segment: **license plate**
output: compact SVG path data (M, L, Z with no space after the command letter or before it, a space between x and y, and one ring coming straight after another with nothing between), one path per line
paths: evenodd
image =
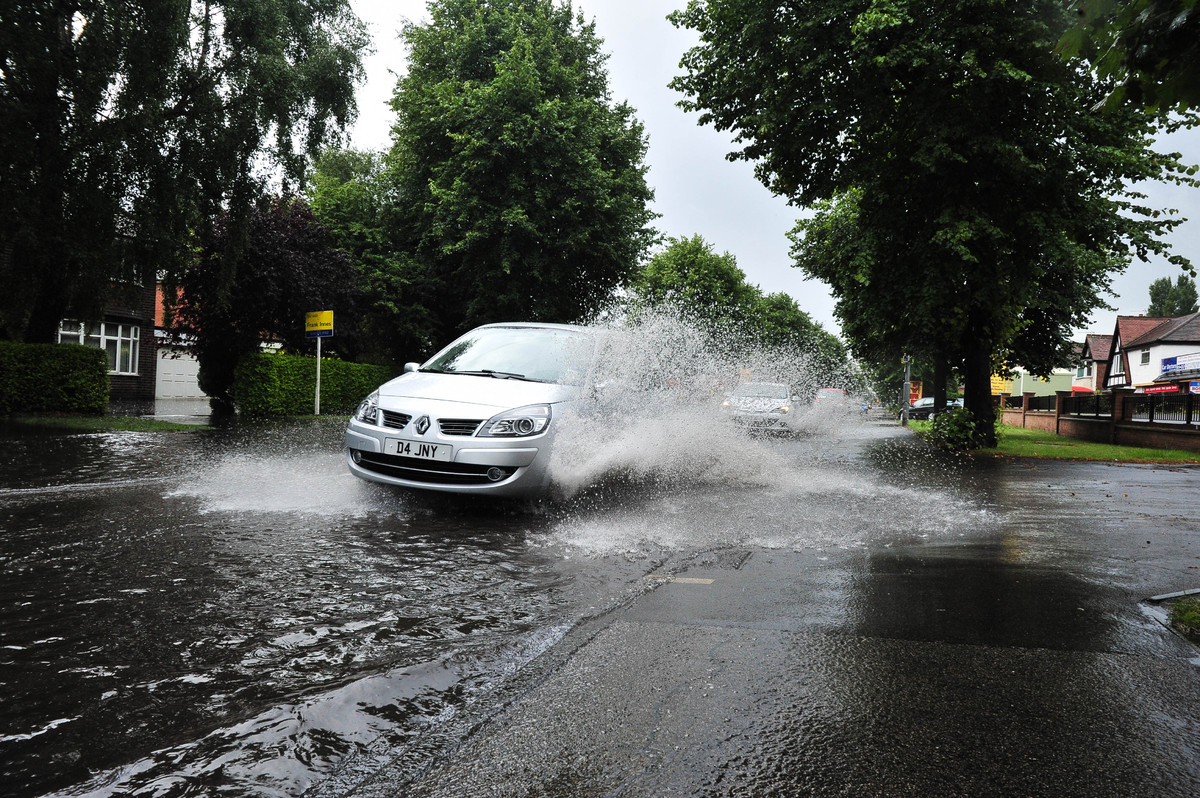
M436 444L425 442L402 439L387 438L384 443L384 454L441 461L451 461L453 453L453 446L448 444Z

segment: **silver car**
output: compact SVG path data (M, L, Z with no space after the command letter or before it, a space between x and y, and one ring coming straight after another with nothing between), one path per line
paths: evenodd
M722 403L722 408L734 422L753 428L783 432L792 431L795 425L794 405L797 399L784 383L747 382L738 385Z
M345 436L348 466L354 475L373 482L418 489L503 496L534 495L549 487L548 455L556 430L555 420L569 404L579 400L592 377L600 336L592 329L570 325L508 323L485 325L463 335L424 364L406 363L404 374L384 384L364 400L349 423Z

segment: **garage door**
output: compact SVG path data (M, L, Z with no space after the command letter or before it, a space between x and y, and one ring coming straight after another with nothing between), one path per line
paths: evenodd
M198 363L192 354L180 353L168 348L160 348L158 352L156 384L156 398L162 399L175 398L202 398L206 395L198 387Z

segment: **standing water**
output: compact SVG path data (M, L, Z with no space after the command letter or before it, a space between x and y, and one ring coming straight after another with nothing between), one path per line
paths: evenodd
M724 392L747 377L788 381L807 396L823 381L801 353L723 351L694 328L669 318L646 318L633 335L619 328L607 346L595 406L562 419L554 467L556 500L530 507L391 491L350 477L341 456L341 419L278 423L240 422L235 428L192 432L70 434L8 430L0 491L0 678L6 694L0 737L0 780L7 795L296 796L361 752L403 749L489 691L559 640L572 625L646 588L644 575L673 556L730 546L789 548L863 545L876 518L908 514L915 536L973 511L954 499L859 478L861 419L856 408L826 416L808 410L794 437L751 437L720 416Z

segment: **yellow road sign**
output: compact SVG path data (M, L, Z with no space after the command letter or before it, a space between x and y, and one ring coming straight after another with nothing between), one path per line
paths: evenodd
M333 335L333 310L306 313L306 324L305 331L307 337L328 337Z

